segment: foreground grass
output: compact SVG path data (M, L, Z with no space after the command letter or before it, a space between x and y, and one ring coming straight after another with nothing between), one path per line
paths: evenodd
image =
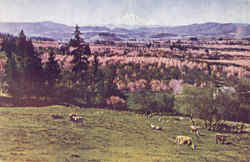
M6 58L6 56L4 52L0 51L0 59L2 59ZM1 45L0 48L1 50Z
M154 116L148 119L141 115L130 112L126 112L98 109L92 109L68 108L60 106L50 106L52 107L32 108L8 108L6 107L0 108L0 160L6 161L26 161L73 162L96 161L113 161L117 162L127 161L138 162L153 161L157 162L166 161L180 162L185 161L209 161L213 162L218 161L233 162L238 161L247 162L250 158L250 134L228 134L228 141L232 144L224 145L215 144L215 133L204 130L200 132L204 135L198 138L189 131L190 121L184 118L165 116L164 117ZM178 135L186 135L191 136L197 146L197 150L193 151L189 146L182 146L174 144L174 138ZM84 124L73 124L68 118L68 114L75 111L84 117ZM151 122L163 127L162 131L152 130L150 126ZM62 115L64 119L52 119L51 114Z

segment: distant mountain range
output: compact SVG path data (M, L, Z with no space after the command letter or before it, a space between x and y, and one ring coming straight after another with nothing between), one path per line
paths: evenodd
M133 26L123 25L89 26L81 26L80 29L82 31L84 39L88 41L103 40L107 38L110 40L123 40L136 39L140 40L145 39L166 39L195 37L202 38L209 38L213 37L220 38L220 37L227 38L239 38L250 37L250 24L226 23L205 23L203 24L196 24L180 26L171 27L167 26ZM72 36L73 30L74 32L74 27L49 21L44 22L26 23L21 22L19 23L12 23L0 22L0 32L4 33L8 33L16 35L23 29L26 34L31 37L44 37L51 38L57 40L69 40Z

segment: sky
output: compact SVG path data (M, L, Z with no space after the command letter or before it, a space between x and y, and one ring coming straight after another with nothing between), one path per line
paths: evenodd
M210 22L231 23L250 23L250 0L0 0L0 22L29 22L52 21L69 25L105 25L110 24L117 25L121 24L134 25L166 25L170 26L185 25L189 24Z

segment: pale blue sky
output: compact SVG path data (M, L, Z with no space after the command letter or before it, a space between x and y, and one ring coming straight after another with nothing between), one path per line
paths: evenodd
M181 25L208 22L223 22L246 23L250 23L250 0L0 0L0 21L9 22L26 22L49 21L53 21L70 25L76 25L74 24L85 25L118 24L127 24L133 16L134 20L130 23L136 23L136 21L140 21L140 23L159 25Z

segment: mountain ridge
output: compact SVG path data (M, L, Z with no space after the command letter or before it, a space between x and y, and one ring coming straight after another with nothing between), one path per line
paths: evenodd
M157 39L168 39L172 37L179 36L186 36L209 37L216 37L239 38L250 37L250 24L236 23L228 23L206 22L208 23L193 24L189 25L173 26L168 26L150 25L146 26L130 25L111 25L113 24L105 25L96 25L80 26L80 30L84 33L84 38L88 40L93 36L95 36L100 33L110 33L114 34L121 39L152 39L152 35L153 36L157 35ZM23 29L27 36L40 36L45 37L52 38L56 40L67 40L71 38L75 27L51 21L43 21L41 22L0 22L0 32L5 33L16 35Z

